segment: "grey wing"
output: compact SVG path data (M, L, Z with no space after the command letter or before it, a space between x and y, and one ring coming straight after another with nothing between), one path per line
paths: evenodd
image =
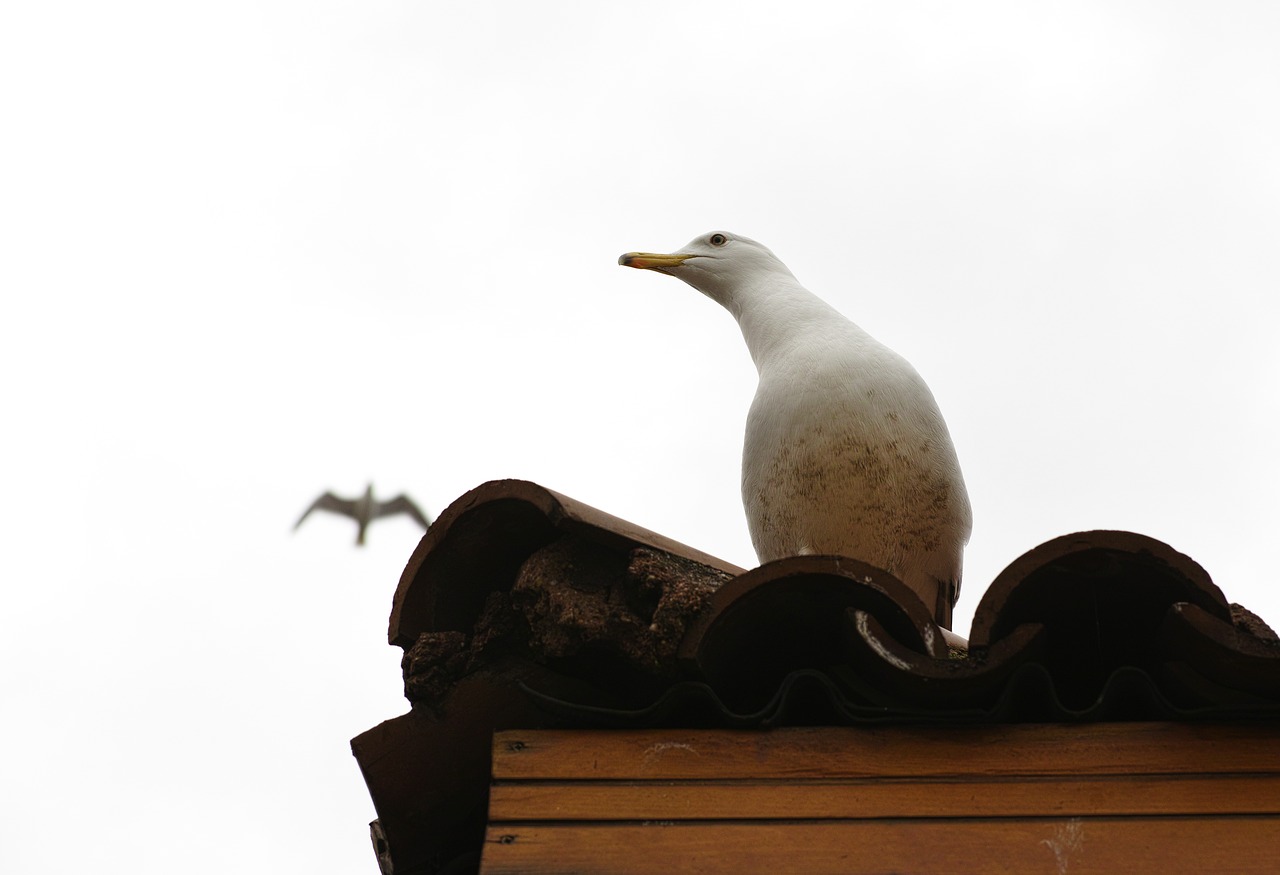
M424 529L429 528L432 523L432 519L422 511L406 496L402 494L388 501L379 504L374 516L379 517L405 513L415 519Z
M355 501L339 498L330 492L326 492L317 498L301 516L295 524L295 531L309 515L312 511L320 509L352 517L356 517L355 508Z

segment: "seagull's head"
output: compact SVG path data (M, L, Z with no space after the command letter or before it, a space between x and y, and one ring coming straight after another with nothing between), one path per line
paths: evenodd
M633 252L620 256L619 264L635 268L652 270L677 277L723 305L731 306L738 291L768 278L770 274L780 274L792 278L790 271L768 248L749 238L723 231L716 231L701 235L676 252L668 254Z

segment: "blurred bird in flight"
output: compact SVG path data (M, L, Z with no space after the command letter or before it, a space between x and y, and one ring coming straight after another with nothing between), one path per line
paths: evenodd
M411 516L425 529L430 527L433 520L403 493L385 502L375 500L371 482L362 496L352 499L342 498L328 491L317 498L302 515L294 526L295 532L314 510L323 510L350 517L355 520L358 526L356 544L361 547L365 542L366 529L374 519L401 514Z

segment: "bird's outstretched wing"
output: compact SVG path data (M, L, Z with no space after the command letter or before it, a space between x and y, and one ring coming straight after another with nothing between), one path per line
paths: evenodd
M422 511L406 496L401 494L385 502L379 503L373 516L378 517L400 514L405 514L410 516L426 529L432 524L432 519Z
M357 517L355 501L339 498L330 492L326 492L317 498L301 516L295 524L295 531L309 515L313 511L318 509L325 510L354 518Z

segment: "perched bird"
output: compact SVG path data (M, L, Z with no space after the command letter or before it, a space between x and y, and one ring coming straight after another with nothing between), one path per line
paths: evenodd
M358 528L356 544L362 546L365 542L365 531L373 519L399 514L409 515L426 529L430 527L432 520L426 515L406 496L401 494L385 502L379 502L373 498L373 483L369 483L363 496L353 499L344 499L327 492L318 497L302 515L294 526L295 532L312 511L319 509L351 517L357 522Z
M742 467L742 496L752 540L761 563L804 553L853 557L890 572L918 594L935 616L948 617L959 591L963 551L971 530L971 509L957 457L947 428L932 393L911 365L802 286L770 249L753 240L723 231L700 236L676 253L624 253L618 263L676 276L726 308L737 320L759 374L758 387L747 417Z

